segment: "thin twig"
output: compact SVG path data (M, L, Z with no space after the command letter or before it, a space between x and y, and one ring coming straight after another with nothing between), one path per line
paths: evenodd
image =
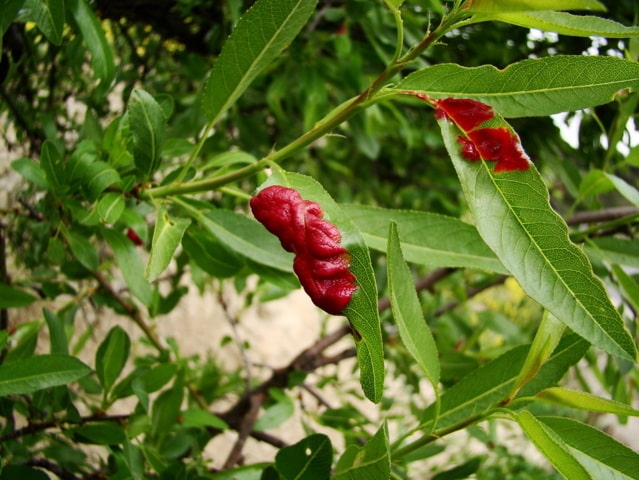
M635 215L639 215L639 208L633 207L615 207L599 210L577 212L565 221L569 226L573 226L586 223L592 223L605 222Z
M243 417L238 432L238 437L223 467L224 470L229 469L238 463L242 457L242 452L247 439L251 434L261 406L266 397L266 393L259 395L255 395L250 397L250 408Z
M452 310L462 303L484 291L493 287L500 285L504 283L508 277L507 275L499 275L489 282L485 284L478 287L471 288L467 290L465 298L461 301L457 300L447 303L449 304L444 305L435 311L434 316L440 316Z
M425 290L433 290L435 284L441 280L449 276L457 270L453 268L439 268L419 279L415 283L415 288L418 292ZM381 298L378 303L378 310L380 313L390 308L390 300L388 297Z
M64 469L57 464L49 460L42 458L38 458L27 461L27 465L43 469L48 471L54 474L58 477L63 480L82 480L82 478L77 476L70 472Z
M226 319L230 326L233 333L234 339L240 352L240 354L246 374L245 382L247 390L251 388L252 382L252 372L251 363L246 352L246 350L243 345L243 341L237 327L238 320L236 315L231 314L229 306L225 299L221 290L220 291L217 296L218 301L224 312Z

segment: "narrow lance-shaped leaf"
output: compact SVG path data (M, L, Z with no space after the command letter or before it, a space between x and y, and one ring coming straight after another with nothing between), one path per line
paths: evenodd
M570 453L585 469L589 473L591 478L598 480L635 480L639 471L639 454L602 432L592 427L571 419L556 417L541 417L537 420L551 430L562 439L564 445L568 447ZM567 477L572 479L577 477Z
M387 264L389 296L394 318L397 324L401 339L408 351L417 362L426 375L436 391L440 375L440 366L437 347L429 328L423 317L421 306L415 289L412 276L403 258L396 224L391 222L389 232L388 243Z
M344 452L337 463L335 470L334 480L385 480L390 478L390 453L388 435L388 428L386 423L385 423L372 438L362 448L352 445Z
M30 10L28 18L36 23L41 32L46 36L49 41L56 45L61 44L64 25L65 21L64 0L26 0L25 7Z
M108 392L111 388L123 369L129 354L130 346L130 340L126 332L120 326L115 326L109 332L98 348L95 361L96 365L96 373L105 391Z
M314 11L317 0L258 0L240 19L236 27L226 42L212 70L203 93L203 109L209 120L218 119L241 95L258 74L279 55L282 50L294 39Z
M492 106L505 117L545 116L565 111L572 111L609 103L621 89L639 89L639 63L619 58L604 56L572 56L559 55L538 59L528 59L510 65L502 70L489 65L469 68L454 64L439 64L418 71L407 76L398 86L398 90L407 90L413 93L423 93L435 98L457 97L474 99Z
M64 355L39 355L0 365L0 396L16 394L26 394L51 387L65 385L81 378L90 373L91 369L77 358Z
M166 209L163 207L157 211L157 220L152 241L151 252L145 271L145 275L148 280L152 282L166 269L180 243L185 231L191 223L190 219L174 217L170 217Z
M86 44L87 48L91 55L91 63L96 76L100 81L100 90L106 92L115 74L115 65L113 53L105 35L99 20L86 0L66 0L68 8L78 27Z
M526 28L533 28L557 33L563 35L582 37L598 36L612 38L631 38L639 35L639 27L628 27L615 21L595 16L583 15L573 15L565 12L547 11L528 11L515 13L507 12L499 12L475 17L472 21L487 21L496 20Z
M555 0L473 0L467 4L469 5L468 10L473 13L496 12L530 11L541 10L583 10L606 11L605 6L597 0L563 0L560 4Z
M513 415L526 434L535 445L564 477L571 480L591 480L591 477L570 451L568 447L560 436L549 427L541 422L528 411L522 411Z
M275 458L275 465L279 474L283 480L294 480L303 478L309 480L319 480L330 478L330 474L332 463L332 457L333 453L330 439L326 435L320 434L312 434L293 445L280 449Z
M458 128L446 119L439 120L445 144L461 182L468 203L475 218L479 233L528 294L574 331L598 347L612 354L635 361L637 354L635 344L599 280L594 274L586 256L569 240L566 223L550 208L548 191L534 166L524 171L495 173L486 162L469 162L460 152Z
M360 234L354 225L320 184L311 178L303 175L286 172L280 172L272 176L261 188L276 185L281 185L295 190L303 200L314 202L321 211L321 216L337 228L340 239L339 244L347 250L350 257L350 270L356 282L357 289L343 311L354 329L361 385L365 394L370 400L377 402L381 400L385 373L380 322L377 307L377 288L369 252Z
M352 204L340 204L341 208L351 219L359 229L368 247L383 253L387 247L386 232L391 221L396 223L401 234L401 247L406 262L433 267L451 267L470 268L503 273L508 273L495 255L482 240L475 227L456 218L427 212L379 208Z
M551 387L540 392L536 395L536 399L551 404L565 406L595 412L609 413L617 415L639 416L639 411L626 404L613 400L603 398L587 392L570 390L560 387Z

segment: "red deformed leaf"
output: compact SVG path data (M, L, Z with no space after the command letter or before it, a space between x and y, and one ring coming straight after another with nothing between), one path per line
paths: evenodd
M469 131L474 129L486 121L491 120L495 115L493 109L489 105L470 99L464 99L446 98L433 102L436 109L436 116L438 119L445 118L452 121L456 124L464 131Z
M457 140L461 147L461 155L472 162L480 159L497 162L494 169L495 172L501 172L521 170L528 170L531 161L523 150L518 136L507 127L479 127L484 123L495 118L495 112L490 106L471 99L461 99L448 98L434 101L437 118L452 121L461 129L464 135L459 136Z
M341 235L336 226L323 219L323 212L320 206L315 202L304 200L296 190L280 186L269 186L251 199L250 206L255 217L265 228L278 237L284 249L296 254L293 267L304 289L310 297L314 304L331 314L337 315L341 314L350 301L356 289L355 278L350 271L350 256L347 250L340 245Z

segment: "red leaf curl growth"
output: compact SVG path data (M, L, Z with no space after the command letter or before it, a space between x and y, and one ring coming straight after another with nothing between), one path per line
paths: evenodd
M340 245L341 235L336 226L323 219L323 211L317 203L303 199L296 190L280 186L271 186L264 189L250 200L250 207L255 217L270 232L277 236L285 250L295 253L293 268L299 279L302 286L310 297L314 304L333 315L340 315L348 304L357 288L354 275L350 271L351 258L347 250Z
M497 162L493 171L500 172L526 170L530 167L530 160L523 150L518 136L505 127L491 128L479 126L495 117L495 112L490 106L471 99L463 99L448 98L434 101L437 119L443 118L455 123L466 135L459 136L457 140L461 147L461 153L463 157L471 161L483 160Z

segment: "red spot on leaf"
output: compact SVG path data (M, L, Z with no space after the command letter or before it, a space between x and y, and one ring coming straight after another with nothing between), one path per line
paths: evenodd
M350 271L350 256L347 250L340 245L341 235L336 226L323 219L323 211L317 203L303 199L296 190L280 186L269 186L251 199L250 206L255 217L269 231L277 236L285 250L295 253L293 268L299 279L302 286L310 297L314 304L331 314L340 315L348 304L357 288L354 275Z
M474 129L484 122L492 119L495 115L493 109L489 105L470 99L463 99L448 98L435 101L436 115L437 119L445 118L451 120L460 127L463 131L469 131Z
M495 117L494 110L490 106L474 100L449 98L435 101L436 115L437 119L446 119L453 122L464 132L465 136L459 136L457 140L461 147L461 155L472 162L480 159L497 162L494 169L495 172L526 170L530 167L530 160L523 150L518 136L505 127L491 128L479 127L485 122Z
M127 231L127 236L134 244L138 246L142 246L144 243L138 235L132 228L128 228Z

